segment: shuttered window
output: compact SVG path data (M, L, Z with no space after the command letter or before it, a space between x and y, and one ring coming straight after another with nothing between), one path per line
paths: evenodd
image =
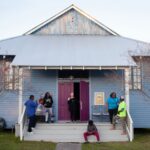
M143 89L142 88L142 82L141 67L139 66L135 66L137 67L132 67L130 70L130 89L139 90Z

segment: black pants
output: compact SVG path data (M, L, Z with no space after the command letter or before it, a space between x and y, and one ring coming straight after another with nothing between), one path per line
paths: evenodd
M75 110L71 110L73 111L70 111L71 119L71 121L76 121L77 119L76 114L77 114Z
M109 114L109 116L111 124L113 123L113 116L117 115L117 108L115 109L110 109L108 110Z
M29 118L28 131L28 132L32 132L32 128L34 128L36 124L36 116L34 115L35 116L30 116Z

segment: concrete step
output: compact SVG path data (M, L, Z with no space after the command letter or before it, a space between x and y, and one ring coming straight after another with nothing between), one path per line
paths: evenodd
M52 130L42 129L36 129L35 128L34 133L41 134L59 134L57 135L62 134L66 134L64 133L70 134L74 134L74 135L82 133L86 131L86 127L85 129L71 129L73 130L69 129L70 130L64 129L62 130L58 129L60 130L56 130L50 129ZM119 135L120 134L120 130L116 130L104 129L101 128L101 129L98 128L99 133L103 134L107 134L107 135L111 134L115 135L113 134L118 134Z
M78 129L76 130L82 129L86 129L87 127L87 123L81 123L83 124L79 123L69 123L65 124L37 124L36 129L40 129L53 130L57 130L55 129L60 130L65 129L69 130L72 129L70 130L74 129ZM111 128L111 124L108 123L104 124L96 123L97 128L102 129L109 129ZM120 124L116 126L116 129L120 129L121 131L121 127Z
M37 124L36 129L35 127L34 134L32 135L30 135L27 133L24 134L24 140L31 141L44 141L61 142L80 142L78 143L84 142L83 133L86 131L87 127L87 123L72 123L66 124L60 123L56 123L54 124ZM111 126L111 124L104 124L96 123L100 137L102 142L117 141L128 141L128 136L126 135L121 135L121 131L122 132L120 125L119 127L119 124L116 130L110 130ZM89 139L89 141L94 142L96 142L96 138L94 136L90 136Z
M70 136L66 135L50 135L52 136L47 135L33 134L35 135L30 135L25 137L24 140L29 141L44 141L59 142L77 142L81 143L84 142L84 139L82 134L78 136L72 135L73 136L69 135ZM121 136L115 137L117 136L113 137L115 136L101 136L100 138L101 142L105 142L118 141L128 141L128 138L127 137L123 135L121 138ZM96 137L92 136L89 136L88 139L91 142L96 142Z

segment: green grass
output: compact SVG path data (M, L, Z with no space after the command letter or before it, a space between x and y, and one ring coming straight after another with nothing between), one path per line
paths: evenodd
M133 142L111 142L107 143L93 144L82 144L82 150L150 150L150 130L143 130L145 129L141 130L141 128L139 131L139 129L135 131L135 138Z
M114 142L95 144L82 144L82 150L150 150L150 129L148 130L144 130L139 129L141 130L136 130L135 134L135 138L133 142ZM27 141L19 142L21 141L17 138L15 138L14 133L6 132L0 132L0 150L55 150L56 145L55 143L45 142L25 142Z
M55 143L45 142L28 142L24 141L22 142L17 138L15 138L14 133L6 132L0 132L0 150L55 150L56 145Z

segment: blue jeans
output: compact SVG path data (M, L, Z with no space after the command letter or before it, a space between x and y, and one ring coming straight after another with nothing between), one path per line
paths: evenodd
M32 132L32 128L34 128L36 124L36 116L34 115L35 116L30 116L29 118L28 131L28 132Z

